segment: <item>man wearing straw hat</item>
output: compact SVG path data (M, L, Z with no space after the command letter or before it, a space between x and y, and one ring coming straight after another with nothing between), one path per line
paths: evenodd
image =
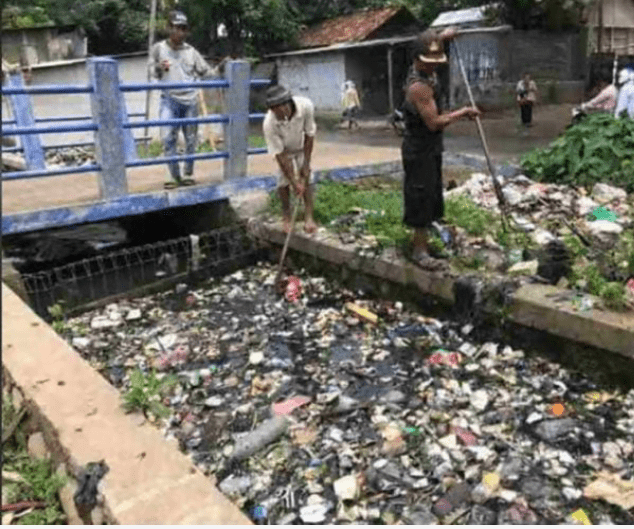
M185 42L188 29L187 15L175 10L170 16L169 23L169 38L159 42L152 47L149 59L149 65L151 78L171 83L192 82L205 77L217 76L220 68L212 68L194 47ZM194 118L198 116L198 91L194 87L162 90L159 113L160 119ZM197 124L187 124L185 125L168 125L161 130L166 156L175 156L179 129L182 127L186 146L186 154L194 154L196 150L197 132ZM195 183L192 177L194 164L193 160L187 160L184 165L185 178L181 180L179 162L168 162L169 171L173 181L165 184L168 189L183 185L191 185Z
M449 29L440 34L432 30L425 31L414 44L413 53L413 66L405 87L406 94L403 109L406 128L402 148L402 157L405 176L403 188L404 196L404 224L414 228L412 261L423 268L437 268L441 264L429 256L428 239L428 230L434 221L442 219L444 212L442 174L443 128L463 118L474 118L481 114L476 108L468 107L449 113L442 113L438 79L435 71L438 66L448 63L442 41L454 38L457 33L455 29Z
M301 96L293 96L288 89L280 85L268 88L266 102L269 109L263 123L263 130L268 152L274 156L280 168L277 185L283 211L284 230L288 233L291 229L290 188L291 186L299 198L303 197L305 202L305 231L312 234L317 230L313 215L313 177L311 169L311 161L316 131L314 116L314 105L309 99Z

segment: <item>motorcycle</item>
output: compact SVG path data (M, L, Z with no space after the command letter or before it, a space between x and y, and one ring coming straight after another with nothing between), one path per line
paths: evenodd
M405 124L404 115L402 111L396 108L390 117L389 121L391 125L394 129L398 136L403 136L405 129Z
M585 119L588 114L581 106L577 106L572 109L572 116L571 123L565 128L569 128L580 123Z

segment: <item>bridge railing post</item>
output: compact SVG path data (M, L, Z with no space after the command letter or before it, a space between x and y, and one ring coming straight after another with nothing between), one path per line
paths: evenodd
M19 140L22 146L26 164L29 170L42 170L46 169L44 152L39 135L35 134L19 135ZM35 127L37 124L35 120L32 102L30 94L18 94L9 96L15 121L15 126L20 127ZM17 73L9 75L7 85L13 88L24 88L23 78L21 73Z
M229 120L225 127L225 143L228 156L224 163L224 180L247 177L247 168L249 121L250 68L249 62L242 60L228 62L225 68L225 76L230 86L225 92L225 112L228 116Z
M114 60L109 58L95 58L88 61L89 75L93 89L91 96L91 107L94 120L99 129L95 132L95 151L97 159L102 169L99 173L99 185L101 198L115 198L128 194L128 189L125 164L126 160L126 155L123 124L123 111L119 87L118 63Z

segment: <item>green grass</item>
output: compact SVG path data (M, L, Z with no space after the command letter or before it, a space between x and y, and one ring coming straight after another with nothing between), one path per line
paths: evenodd
M448 224L461 227L469 234L475 236L483 236L487 233L495 230L499 224L499 220L498 216L478 206L469 197L462 195L445 200L445 218Z
M57 493L67 480L54 472L53 463L50 459L35 460L29 457L26 450L26 437L23 431L23 427L19 426L15 433L4 445L2 454L3 462L3 471L19 474L24 482L3 481L3 493L6 497L6 503L15 503L23 501L43 501L47 505L41 509L36 509L15 521L16 525L45 525L62 524L66 523L66 517L62 509ZM5 426L12 422L18 412L8 397L3 397L2 416L2 422Z
M402 193L399 189L373 190L359 189L357 186L340 182L324 181L316 186L315 206L314 219L320 224L326 226L332 221L343 215L350 213L355 208L372 211L366 220L366 228L368 233L375 236L383 244L403 244L410 238L410 230L402 224ZM277 215L281 215L281 204L277 193L272 193L269 202L269 211Z

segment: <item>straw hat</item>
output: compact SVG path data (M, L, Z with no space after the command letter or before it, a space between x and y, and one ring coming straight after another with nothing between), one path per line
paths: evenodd
M444 51L443 42L434 31L427 31L414 43L413 56L424 63L433 64L443 64L447 63L447 57Z

